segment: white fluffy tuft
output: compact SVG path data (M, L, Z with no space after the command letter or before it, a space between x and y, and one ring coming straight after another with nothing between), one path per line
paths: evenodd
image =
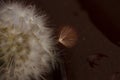
M55 45L53 41L54 41L52 37L52 33L51 29L44 27L46 26L45 17L41 15L36 14L35 9L31 7L16 3L8 3L10 4L3 5L1 9L0 10L0 80L31 80L30 76L31 77L36 78L34 79L38 80L40 76L40 78L44 78L41 76L43 75L47 72L50 71L51 66L49 65L53 64L55 59L54 46Z

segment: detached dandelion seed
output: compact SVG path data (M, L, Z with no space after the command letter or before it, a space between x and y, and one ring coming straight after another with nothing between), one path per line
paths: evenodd
M24 6L23 4L10 2L0 6L1 7L0 10L0 80L31 80L31 76L32 77L36 80L39 80L46 79L42 76L44 75L51 70L52 66L54 67L55 59L55 44L54 40L52 36L52 31L51 29L46 27L46 19L44 15L38 15L34 7Z
M77 32L75 31L73 27L69 26L64 26L61 30L60 32L58 41L63 45L64 45L64 46L69 48L74 46L76 44L78 36L77 37Z

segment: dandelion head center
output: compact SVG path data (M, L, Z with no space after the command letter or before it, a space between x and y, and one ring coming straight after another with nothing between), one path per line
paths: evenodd
M9 55L7 56L11 55L18 56L20 57L18 58L23 60L25 57L23 57L29 53L28 37L30 35L21 32L17 33L18 31L15 29L11 27L6 27L4 28L0 28L0 53L4 55ZM8 57L5 57L6 60Z

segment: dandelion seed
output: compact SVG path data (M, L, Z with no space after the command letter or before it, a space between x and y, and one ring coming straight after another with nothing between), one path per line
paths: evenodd
M69 48L74 46L76 44L78 36L77 35L76 31L70 26L64 26L61 30L60 32L58 41L63 45Z

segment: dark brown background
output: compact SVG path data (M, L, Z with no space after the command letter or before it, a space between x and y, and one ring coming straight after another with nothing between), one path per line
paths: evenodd
M112 80L111 78L114 73L114 72L118 71L119 73L120 69L120 49L119 45L120 37L120 1L118 0L37 0L31 1L29 0L30 3L35 3L35 4L39 9L41 6L41 10L48 14L51 24L50 25L57 28L62 25L72 25L78 30L79 40L78 38L78 43L74 48L70 49L67 50L67 53L61 54L64 55L64 63L66 71L67 79L70 80ZM96 69L91 69L86 59L90 55L96 53L103 53L109 56L108 58L103 60L100 64L100 65L95 68ZM120 78L118 79L119 80L120 80Z

